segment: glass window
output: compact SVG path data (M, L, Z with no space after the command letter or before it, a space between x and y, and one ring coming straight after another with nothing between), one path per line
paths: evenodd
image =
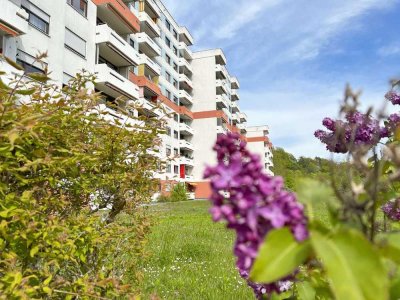
M174 119L177 123L179 121L179 117L178 114L174 114Z
M171 28L171 25L169 21L167 19L166 21L165 25L166 23L166 27L170 32Z
M173 49L173 53L176 55L178 55L178 52L176 47L174 45Z
M176 30L174 28L173 33L173 34L176 40L178 40L178 34Z
M177 72L178 72L178 66L175 62L173 65L174 70Z
M179 139L179 135L178 131L175 131L174 129L174 137L175 139Z
M87 15L87 0L67 0L67 3L70 5L77 11L82 15L86 17Z
M171 76L167 71L166 74L166 79L169 83L171 79Z
M174 155L177 156L179 155L179 152L177 148L174 148Z
M28 23L32 26L41 31L47 34L49 34L49 30L50 16L44 12L39 8L28 1L24 0L21 5L24 10L28 13Z
M171 99L171 92L167 90L166 91L166 97L169 99Z
M171 165L172 164L168 163L166 168L166 172L169 173L171 173Z
M174 102L178 105L179 105L179 101L177 97L175 95L174 98Z
M165 40L166 45L170 48L171 47L171 43L170 39L166 37Z
M166 55L166 62L169 64L171 64L171 60L170 56Z
M65 47L69 49L81 56L85 58L86 56L86 41L81 38L77 35L67 28L65 28Z
M166 135L171 136L171 128L170 127L166 127Z
M174 166L174 172L175 174L179 174L179 167L178 166Z
M131 38L129 42L131 47L134 48L135 48L135 43L133 39L132 40Z
M33 65L21 60L17 58L16 61L16 63L20 65L25 71L27 73L43 73L45 72L37 67L33 66Z
M171 152L171 148L172 147L168 146L166 148L166 154L167 156L171 156L172 150Z
M173 86L176 88L178 88L178 83L175 79L173 82Z

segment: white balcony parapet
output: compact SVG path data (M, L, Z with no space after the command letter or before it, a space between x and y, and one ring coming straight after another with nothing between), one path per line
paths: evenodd
M161 74L161 68L159 65L144 54L140 54L140 64L143 64L149 68L158 76Z
M192 158L190 158L182 156L179 158L179 162L181 165L194 166L194 159Z
M236 126L242 131L246 131L247 127L247 125L243 123L241 123Z
M227 132L227 128L221 125L217 126L217 133L220 134L226 134Z
M230 77L231 87L233 89L240 89L240 85L238 79L235 77Z
M188 103L193 104L193 97L188 93L184 90L179 90L179 98L185 102L190 102Z
M146 0L145 3L146 6L147 4L156 15L159 18L161 15L161 11L157 5L154 0Z
M192 60L193 58L192 52L184 42L180 42L178 46L178 48L182 53L184 58L188 60Z
M188 62L185 58L179 58L178 64L179 66L180 67L185 69L191 73L193 73L193 69L192 68Z
M184 123L180 123L179 125L179 129L181 133L188 135L194 135L194 131L193 128L188 125Z
M228 92L227 88L226 87L225 82L222 80L217 79L216 82L216 86L218 94L227 94Z
M152 52L151 55L156 56L160 56L161 54L161 49L145 32L141 32L136 35L137 41L139 44L139 47L142 48L144 47L140 47L140 46L145 45L145 48L147 48L149 52Z
M187 150L194 151L194 147L193 144L185 140L180 140L179 144L181 149Z
M131 65L136 66L139 64L140 60L139 53L126 41L121 37L113 30L106 24L96 26L96 39L95 37L96 44L100 44L100 47L104 46L109 48L113 51L109 51L109 49L105 48L104 49L100 48L100 51L104 50L105 53L100 54L113 63L118 64L118 62L112 61L117 59L115 53L116 53L123 59L119 59L120 64L124 65L125 60L125 66L127 62ZM105 57L107 52L111 58Z
M216 101L217 103L221 103L224 108L228 108L229 106L229 102L228 97L224 94L220 95L217 95L216 97Z
M240 110L236 102L231 102L232 113L236 113L240 111Z
M29 27L27 19L29 18L28 14L25 10L21 8L21 1L16 0L12 1L7 0L3 0L1 4L0 15L0 24L6 27L8 34L17 35L24 34L28 32L28 27ZM0 28L0 32L3 30Z
M193 84L191 79L190 79L184 74L179 74L179 81L181 82L185 82L189 87L193 88Z
M239 114L240 120L240 122L247 122L247 114L246 114L242 112Z
M221 74L223 79L227 79L229 78L229 74L225 66L223 65L217 64L215 67L216 72L220 74Z
M179 27L178 31L180 36L180 40L185 42L188 45L193 45L194 41L192 36L189 31L188 31L186 27Z
M111 96L116 98L122 96L135 100L139 99L139 88L133 83L129 80L110 68L105 64L98 64L95 66L96 84L98 89L105 92Z
M232 101L236 101L239 100L239 94L238 96L237 90L233 89L231 92L231 99Z
M159 27L151 18L147 13L143 11L144 12L139 12L138 17L141 23L141 27L142 29L144 25L145 26L152 31L152 36L155 37L159 37L161 33L161 29Z

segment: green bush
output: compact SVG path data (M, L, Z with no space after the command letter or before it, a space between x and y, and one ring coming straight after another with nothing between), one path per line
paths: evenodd
M106 120L106 114L99 110L100 104L104 104L99 93L91 92L85 88L94 83L94 77L87 74L80 75L61 91L58 87L48 83L49 75L36 73L16 77L6 83L6 74L0 72L0 290L0 299L74 299L117 298L137 294L130 284L141 278L136 263L143 257L149 221L142 207L151 197L157 185L151 176L157 169L157 157L148 153L156 150L162 126L156 119L132 118L133 122L123 122L118 119ZM117 113L126 116L131 108L123 99L119 99L113 107Z
M182 183L178 183L180 184L176 184L173 189L170 196L171 200L171 202L178 202L187 201L189 200L187 194L186 188L184 184Z

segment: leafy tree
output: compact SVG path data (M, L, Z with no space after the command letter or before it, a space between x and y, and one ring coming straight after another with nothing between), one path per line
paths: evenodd
M16 76L9 81L6 74L0 73L0 257L0 299L61 298L95 299L99 297L118 297L135 292L128 284L139 278L135 263L144 255L143 245L150 226L141 204L147 202L156 187L153 174L157 169L157 158L150 153L157 152L158 138L163 126L158 120L135 116L131 113L140 108L122 99L112 104L105 103L100 94L87 89L94 84L95 77L86 73L77 74L76 78L61 90L49 82L49 74L45 70L45 74L33 73ZM110 118L109 109L113 109L117 117ZM38 62L44 59L42 55L37 57ZM19 66L9 62L21 70Z

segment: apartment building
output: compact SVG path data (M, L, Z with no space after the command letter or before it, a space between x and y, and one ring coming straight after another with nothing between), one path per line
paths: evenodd
M227 62L223 51L219 49L203 51L193 53L190 49L194 42L188 29L178 24L161 0L0 0L0 53L14 60L31 72L41 72L43 66L34 62L35 55L40 52L48 52L47 66L53 80L61 84L65 83L83 69L96 74L97 78L94 88L104 94L105 102L114 102L116 98L122 96L141 105L140 109L131 113L166 119L167 126L166 133L163 137L159 157L166 162L166 169L156 175L160 180L160 192L168 193L176 182L185 182L191 192L191 197L206 198L209 189L208 184L201 179L206 164L213 164L215 156L211 149L218 134L222 134L230 131L239 132L245 140L248 129L246 128L247 117L238 106L239 81L230 75L226 67ZM254 135L265 138L265 131L255 131ZM165 112L154 108L160 103L164 106ZM108 108L113 116L117 115Z
M246 138L248 145L250 151L259 155L264 166L265 171L269 174L273 175L272 169L273 165L272 145L268 137L269 133L269 129L268 126L248 126L247 129L247 134Z

